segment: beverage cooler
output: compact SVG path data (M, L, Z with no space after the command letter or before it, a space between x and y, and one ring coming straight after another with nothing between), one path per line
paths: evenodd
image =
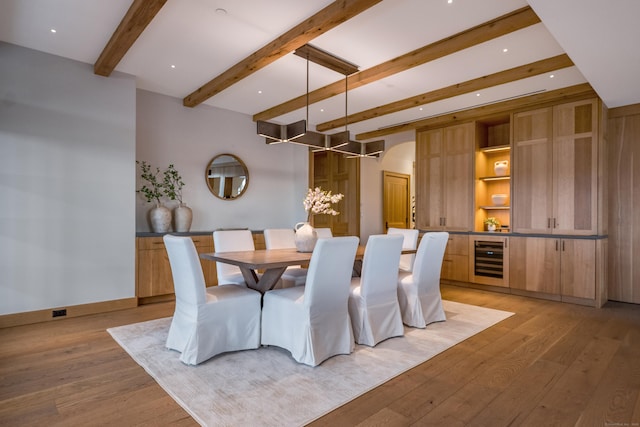
M508 237L504 236L491 236L477 235L470 239L470 268L469 275L472 283L504 287L509 287L508 274Z

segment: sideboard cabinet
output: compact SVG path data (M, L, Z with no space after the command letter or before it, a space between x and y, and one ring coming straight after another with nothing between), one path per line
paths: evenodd
M174 294L174 289L172 275L167 253L164 245L163 238L159 236L151 237L136 237L136 295L139 299L139 303L153 302L153 301L172 298ZM192 239L198 253L213 252L213 242L212 233L200 235L193 235ZM207 260L201 260L206 286L212 286L217 284L215 263Z

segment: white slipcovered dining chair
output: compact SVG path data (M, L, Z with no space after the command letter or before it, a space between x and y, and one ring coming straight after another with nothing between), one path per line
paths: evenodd
M448 232L430 232L424 234L418 247L413 272L400 272L398 282L398 299L402 315L403 323L412 327L424 328L427 324L446 320L441 298L440 287L440 275L444 253L448 239Z
M329 238L333 237L332 231L331 228L314 228L315 231L318 239L323 238Z
M404 237L402 250L416 250L419 234L419 230L415 229L409 229L393 228L393 227L388 229L387 234L400 234ZM415 254L402 254L400 260L399 269L403 271L411 272L415 261Z
M246 229L240 230L217 230L213 232L214 248L216 252L249 251L255 250L254 242L251 231ZM233 284L246 286L245 280L238 266L233 265L220 262L216 262L217 277L218 285L222 285Z
M312 366L316 366L334 355L351 353L355 347L348 309L348 302L351 274L359 239L353 236L319 239L312 254L305 286L273 290L265 293L263 299L261 344L266 345L273 345L289 350L293 358L298 362Z
M354 336L356 343L370 346L374 346L381 341L389 338L404 335L404 329L397 297L398 268L402 249L403 237L399 235L373 235L369 237L365 249L361 276L352 278L348 305Z
M295 231L292 229L264 229L264 236L266 249L295 249ZM308 270L298 265L296 266L288 266L281 277L281 287L285 288L287 287L305 285Z
M166 347L181 352L180 360L187 365L196 365L220 353L248 349L255 349L260 346L261 296L258 291L238 286L218 286L206 288L203 272L195 246L190 237L166 235L163 238L168 255L173 279L176 298L175 310L166 342Z

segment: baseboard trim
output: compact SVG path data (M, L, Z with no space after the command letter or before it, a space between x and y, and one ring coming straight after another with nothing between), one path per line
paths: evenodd
M135 307L139 304L137 297L130 298L78 305L73 306L59 307L34 311L3 315L0 315L0 328L4 328L51 321L55 321L72 317L76 317L126 309ZM55 310L66 310L66 315L58 317L53 317L52 312Z

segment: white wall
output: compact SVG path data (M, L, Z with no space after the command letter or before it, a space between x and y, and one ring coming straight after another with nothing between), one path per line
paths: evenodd
M135 155L135 81L133 77L117 73L108 78L95 76L90 65L0 42L0 201L0 315L133 297L135 293L134 267L135 203L134 193Z
M383 216L383 203L382 199L383 185L383 170L413 175L412 169L415 158L415 132L410 131L385 137L385 151L380 159L369 159L365 158L361 160L361 243L365 243L370 235L384 233L382 220ZM412 188L414 179L412 175Z
M185 183L183 190L183 200L193 211L193 221L191 231L209 231L220 228L247 227L254 230L291 227L306 217L302 202L306 193L308 182L308 150L304 147L292 144L267 145L264 139L256 134L256 126L251 117L206 105L190 108L182 106L182 100L138 89L136 159L147 162L164 170L171 162L180 173ZM247 190L240 198L233 200L222 200L213 196L206 185L205 170L214 156L223 153L231 153L243 160L249 171L249 182ZM138 193L136 212L136 231L150 231L150 226L147 217L151 205ZM176 202L166 202L167 206L174 207ZM137 189L142 186L138 176Z

